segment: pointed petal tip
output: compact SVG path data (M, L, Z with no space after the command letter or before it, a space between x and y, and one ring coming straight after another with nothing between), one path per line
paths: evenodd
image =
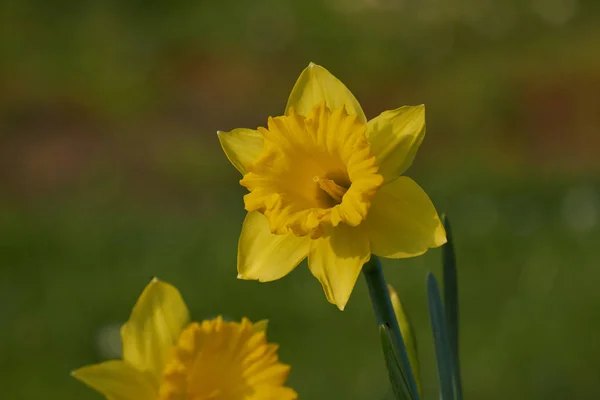
M440 246L446 244L448 241L447 236L444 235L444 236L438 239L438 242Z
M328 301L336 306L342 312L349 301L359 275L365 262L370 258L369 243L368 237L360 230L342 224L328 232L326 236L311 241L311 245L308 260L309 268L312 274L320 281Z
M72 377L81 381L82 379L81 375L81 371L86 369L87 368L91 366L89 364L88 366L84 366L70 371L69 374ZM93 364L92 366L94 366Z
M224 131L217 131L217 136L222 149L230 162L243 176L246 172L247 167L255 162L263 151L264 140L262 134L255 130L244 128L237 128L228 132Z
M435 239L434 239L436 247L440 247L448 242L447 234L444 226L442 222L441 221L437 228L435 234Z
M126 323L121 328L121 334L123 353L123 360L131 366L140 370L150 370L153 375L160 376L164 363L168 356L169 350L189 320L189 312L179 290L173 285L154 277L146 286L137 300ZM140 348L139 343L145 343ZM160 336L155 332L161 332ZM153 329L148 329L149 325Z
M338 298L336 298L335 294L332 290L330 293L325 292L327 300L330 304L331 304L337 307L339 311L344 311L349 301L351 293L347 295L341 295L341 297L338 293Z
M411 166L426 133L425 108L422 104L417 106L403 106L393 110L385 111L368 122L367 135L373 154L377 157L379 165L379 173L389 181L402 175Z
M420 104L413 106L408 106L410 107L414 110L416 114L416 118L423 118L424 120L425 112L425 104Z
M324 67L313 62L311 62L304 68L293 87L290 93L285 110L285 115L289 115L290 108L293 107L296 113L305 116L309 115L313 108L323 101L329 109L337 109L344 106L349 114L356 114L361 122L366 123L367 121L363 111L360 105L354 96L350 91L343 83Z
M247 274L238 273L237 277L236 278L240 280L246 280L244 281L253 280L261 280L252 277Z

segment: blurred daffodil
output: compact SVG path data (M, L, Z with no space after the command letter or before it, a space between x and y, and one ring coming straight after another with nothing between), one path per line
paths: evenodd
M293 390L284 386L290 367L278 362L277 345L267 343L265 333L266 324L262 322L253 324L244 318L240 323L224 321L221 317L199 323L189 321L188 310L177 289L171 285L154 279L145 289L134 307L129 320L121 329L123 358L83 367L72 372L73 376L100 392L109 400L263 400L296 399L297 395Z
M243 224L238 249L238 276L242 279L272 281L285 276L307 257L310 271L321 282L328 300L344 310L363 264L373 255L391 258L414 257L446 242L444 228L429 197L411 178L402 175L411 164L425 133L424 106L404 107L384 112L368 122L356 99L343 83L322 67L311 63L301 74L292 90L283 116L269 117L266 128L250 129L240 128L218 134L222 146L229 160L243 176L240 183L250 191L244 198L247 215Z

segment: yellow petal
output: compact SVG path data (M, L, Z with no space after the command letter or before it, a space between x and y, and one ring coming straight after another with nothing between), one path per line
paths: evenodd
M135 305L128 321L121 329L121 334L123 345L123 360L141 371L147 371L158 379L161 375L171 347L175 344L182 330L189 323L189 312L178 290L173 286L155 278L146 287Z
M278 280L290 272L308 255L309 237L298 237L291 234L276 235L271 233L269 223L266 217L259 212L254 211L247 214L243 224L238 246L238 278L248 280L258 280L262 282Z
M324 101L326 106L331 110L337 109L344 105L348 113L357 115L361 122L366 123L366 118L360 105L354 96L346 86L326 69L311 62L302 72L296 82L290 94L286 108L285 114L289 115L290 108L294 109L296 113L306 116L312 111L315 106Z
M133 367L122 361L113 360L97 364L83 367L72 372L73 376L87 385L101 393L109 400L153 400L157 398L157 389L159 382L152 382L147 376Z
M379 172L388 181L399 176L409 168L425 135L425 106L407 106L384 112L368 122L366 135L371 145L371 151L376 156L379 166Z
M243 128L238 128L228 132L218 131L217 134L222 147L229 160L236 169L243 175L247 172L248 165L252 164L256 160L263 150L263 137L261 133L255 130Z
M268 326L268 324L269 320L265 319L263 319L253 324L253 331L256 332L264 332L266 333Z
M429 248L439 247L446 242L446 236L444 228L432 203L428 196L418 184L408 177L402 176L382 186L373 198L367 219L364 223L370 242L372 254L389 258L403 258L415 256L422 254Z
M388 290L393 307L401 332L413 374L415 378L416 384L420 394L421 394L421 389L419 363L418 361L416 336L414 333L413 327L397 293L392 286L388 284Z
M337 305L340 310L344 310L363 265L370 259L369 243L361 229L342 224L337 227L328 230L325 235L311 242L309 257L309 267L312 273L321 283L329 302Z
M271 400L294 400L298 398L298 394L292 389L287 387L274 387L266 386L268 387L258 389L256 393L260 393L260 399Z

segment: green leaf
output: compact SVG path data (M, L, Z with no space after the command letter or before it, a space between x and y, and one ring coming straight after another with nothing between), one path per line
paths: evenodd
M407 380L401 363L398 357L398 352L392 338L389 325L380 325L379 328L380 335L384 356L393 393L396 400L413 400Z
M363 273L365 277L374 309L378 327L382 325L386 326L386 340L391 342L391 347L396 360L396 370L400 372L403 379L404 385L408 387L411 399L416 400L420 400L419 391L416 384L406 348L392 304L389 294L387 283L384 278L379 258L373 255L370 260L363 267ZM390 347L389 343L383 342L385 348Z
M456 262L453 237L450 222L445 215L441 217L445 227L448 242L442 248L443 273L444 291L444 302L445 316L448 330L448 334L452 355L453 374L457 400L462 400L462 385L459 358L459 316L458 293L458 286Z
M455 400L454 378L453 375L453 357L444 313L444 309L438 284L433 274L429 273L427 279L427 290L431 323L433 332L440 386L441 400Z
M416 336L408 315L405 310L399 296L392 285L388 284L388 289L394 310L406 348L409 360L419 395L422 395L421 382L419 370L419 364L417 352L417 347Z

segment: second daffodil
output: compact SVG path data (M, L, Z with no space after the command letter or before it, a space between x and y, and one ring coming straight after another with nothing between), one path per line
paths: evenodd
M190 323L188 310L177 289L171 285L154 279L145 289L134 307L129 320L121 329L123 358L83 367L74 371L73 376L100 392L109 400L290 400L298 398L294 390L284 386L290 367L278 362L277 345L267 343L265 335L266 323L260 322L253 324L246 319L239 322L228 322L219 317L199 323Z
M425 106L407 106L384 112L368 121L360 105L345 85L324 68L311 63L301 74L292 90L283 116L269 117L266 128L250 129L240 128L218 134L222 146L229 160L243 176L240 183L250 191L243 199L248 213L243 224L238 249L238 276L242 279L269 281L279 279L292 271L306 256L311 273L321 282L328 300L344 309L363 265L374 254L381 257L398 258L417 256L446 242L445 231L432 202L420 186L410 178L402 175L409 168L425 134Z

